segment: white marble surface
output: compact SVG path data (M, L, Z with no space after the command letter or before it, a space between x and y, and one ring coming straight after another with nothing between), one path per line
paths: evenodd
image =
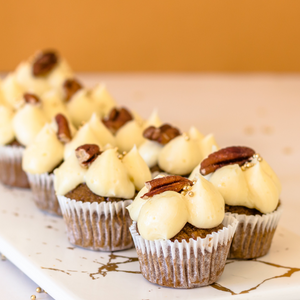
M269 255L260 260L274 263L274 258L281 266L300 268L300 263L297 259L300 245L300 203L297 189L300 181L300 162L299 158L300 143L297 137L300 126L300 76L292 75L165 75L128 74L112 75L113 74L84 75L80 74L80 78L89 85L102 81L106 82L109 89L120 105L125 105L138 112L144 117L148 117L155 106L162 120L174 124L186 131L190 125L194 125L204 133L214 132L217 140L221 146L238 145L246 145L252 147L264 157L274 169L281 180L283 186L282 199L285 210L277 233ZM30 295L36 294L38 299L53 299L49 296L35 293L36 285L8 261L0 261L0 286L2 298L17 299L30 299ZM264 277L281 275L290 270L288 268L276 267L259 262L249 262L251 272L244 278L245 274L236 275L246 262L235 262L228 265L219 283L237 294L252 287L255 283L259 284L262 278L257 278L257 282L252 282L247 276L259 268L259 274ZM285 299L298 299L300 287L300 272L296 272L290 277L268 280L256 289L247 293L234 297L234 299L261 299L262 295L266 299L283 299L277 291L276 286L280 285L281 290L286 290ZM156 286L150 285L148 294L136 293L138 299L154 299L160 295L172 299L176 292L169 289L162 289L158 290ZM208 293L218 299L230 297L231 292L221 292L211 288L197 289L198 295ZM186 297L187 293L191 296L190 291L180 291L175 296ZM0 193L0 202L5 201L4 196L6 192L1 188ZM70 276L60 272L55 272L55 279L64 276ZM124 274L136 280L137 274ZM134 284L145 284L141 278ZM116 273L118 277L123 278L124 273ZM68 298L62 298L53 294L56 300ZM232 286L232 282L238 282L240 284ZM75 249L76 253L85 250ZM42 279L34 278L37 283ZM40 211L32 209L38 215ZM28 233L24 227L24 236ZM10 257L12 253L3 253ZM12 236L14 228L10 228ZM0 221L4 220L1 214ZM231 279L235 275L235 281ZM54 272L49 270L49 274Z

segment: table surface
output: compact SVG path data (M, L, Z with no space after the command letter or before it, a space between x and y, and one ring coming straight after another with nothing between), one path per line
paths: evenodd
M278 234L286 234L297 243L292 245L294 249L299 248L300 228L300 203L297 189L300 182L300 162L299 158L300 142L297 138L297 130L300 126L300 75L210 75L188 74L79 74L78 77L89 86L93 85L101 81L106 83L109 90L119 104L126 106L135 111L145 118L156 108L162 121L176 125L183 130L187 130L192 125L196 126L202 133L207 134L213 132L220 146L241 145L250 146L263 156L273 168L280 178L283 188L281 199L284 204L284 213L281 219ZM17 299L30 299L30 295L35 294L38 299L53 299L48 295L35 293L37 285L7 260L0 262L0 289L2 298ZM279 244L275 242L273 247Z

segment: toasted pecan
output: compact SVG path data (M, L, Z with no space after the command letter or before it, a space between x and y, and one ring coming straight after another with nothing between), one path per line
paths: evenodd
M202 162L200 168L200 173L203 175L207 175L217 170L218 169L227 165L238 164L241 166L243 165L251 159L255 153L253 149L246 147L236 146L224 148L218 151L211 154L205 159Z
M51 72L53 68L57 65L58 61L58 55L53 51L44 51L46 52L42 52L36 57L34 62L33 63L32 71L34 76L38 77L40 76L44 76Z
M41 102L40 98L36 95L31 93L25 93L23 96L24 99L26 103L33 105L36 105L41 103Z
M58 127L57 136L60 141L65 144L66 143L70 142L72 137L71 135L71 131L69 125L69 123L65 116L62 114L58 114L55 116L55 120L56 122Z
M167 144L170 141L176 137L180 135L180 131L176 128L168 124L164 124L157 128L153 126L150 126L144 130L143 135L145 138L150 140L155 141L163 145Z
M99 146L95 144L86 144L77 148L75 151L76 156L81 166L85 168L89 167L92 163L101 153Z
M112 133L116 133L120 128L128 122L132 120L133 118L131 114L126 108L123 107L119 109L117 108L113 108L110 112L108 116L109 117L104 118L102 121L105 125Z
M148 192L144 194L141 198L148 198L166 191L171 191L180 192L186 186L191 186L194 184L189 179L179 176L175 175L171 175L171 176L162 177L154 179L145 183L146 187L148 188Z
M67 103L77 91L83 88L83 87L79 81L75 79L68 79L64 82L63 87L64 95L64 99Z

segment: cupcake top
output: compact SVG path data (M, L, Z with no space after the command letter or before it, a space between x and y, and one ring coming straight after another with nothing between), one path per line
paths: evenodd
M191 128L188 133L181 134L178 129L168 124L164 124L159 127L151 126L145 129L143 133L146 140L139 148L140 153L150 168L158 165L161 170L171 174L186 175L191 173L193 169L197 166L204 157L213 151L213 149L218 148L218 147L212 134L205 137L194 127Z
M21 63L17 68L15 72L15 78L18 84L26 90L39 95L42 95L42 93L53 88L59 88L66 79L72 77L72 73L71 69L65 60L59 56L59 55L56 51L48 50L38 52L35 56L34 56L28 60Z
M278 178L267 162L260 157L255 151L247 147L228 147L215 152L207 157L201 164L200 173L206 176L211 183L217 188L224 198L226 204L233 206L243 206L256 209L262 213L269 213L275 210L278 205L281 189L281 185Z
M149 169L140 156L135 147L128 154L122 155L118 153L117 149L108 149L100 153L99 145L84 145L77 148L65 161L59 168L54 171L55 177L55 190L58 195L65 195L69 192L74 189L80 184L85 183L94 194L104 197L115 197L129 199L133 197L136 190L140 190L142 186L141 182L151 179L151 174Z
M198 228L212 228L220 225L224 217L224 200L222 196L213 185L201 176L197 176L193 182L182 176L159 176L153 180L148 182L138 194L131 205L127 207L132 219L137 222L139 232L143 238L148 240L165 239L169 239L175 236L188 223Z
M61 114L57 114L52 123L46 123L36 137L33 143L30 144L25 150L23 154L22 166L23 170L29 173L34 174L50 173L63 161L64 147L65 143L69 142L74 134L75 130L69 123L65 116Z

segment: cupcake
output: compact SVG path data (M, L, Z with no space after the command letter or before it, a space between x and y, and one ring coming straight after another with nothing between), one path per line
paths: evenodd
M127 207L134 222L130 228L137 252L142 274L146 279L153 283L164 286L176 288L194 288L208 285L218 280L224 269L231 242L237 223L236 219L232 216L224 217L224 199L215 187L205 179L199 176L192 182L185 177L174 176L160 176L148 182L138 194L131 205Z
M125 208L130 204L137 191L141 189L145 181L151 179L151 174L149 169L139 154L135 146L126 156L117 153L117 149L108 149L102 152L97 145L82 145L75 150L64 162L59 168L54 171L55 177L55 189L66 225L68 238L70 243L88 249L106 251L124 250L133 246L133 242L129 230L131 222L128 212Z
M53 170L63 162L64 154L64 145L68 142L70 142L75 132L75 130L64 115L60 114L57 114L52 123L46 123L36 137L33 143L30 144L24 151L22 162L22 168L27 173L33 194L33 198L38 208L45 211L58 215L61 215L61 211L54 190L54 177Z
M282 208L279 199L281 189L281 185L278 178L267 162L260 157L255 151L247 147L229 147L220 150L208 156L201 164L200 173L208 178L209 181L217 188L224 198L226 206L226 213L235 217L239 220L238 228L234 237L229 254L229 258L249 259L260 257L268 253L271 245L272 239L282 213Z
M194 127L191 127L188 133L181 133L177 128L168 124L164 124L158 127L150 126L144 130L143 135L146 140L139 148L139 152L153 172L153 177L160 172L175 175L188 176L204 157L211 153L216 148L218 147L212 134L205 137Z

